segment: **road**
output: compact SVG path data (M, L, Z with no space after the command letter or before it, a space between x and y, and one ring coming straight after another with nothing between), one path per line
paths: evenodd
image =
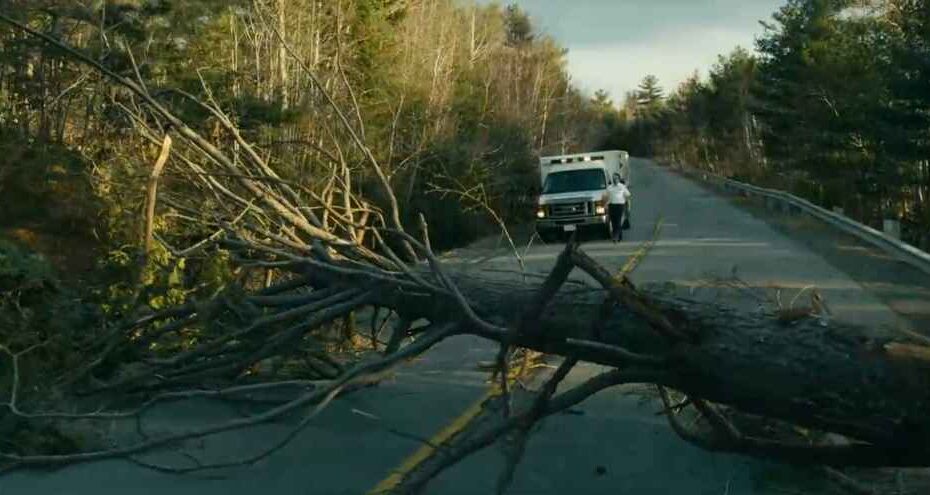
M394 380L336 401L289 445L254 466L215 473L178 476L145 469L122 459L78 465L53 472L17 472L0 478L0 495L27 494L65 495L108 494L251 495L255 493L366 494L393 473L410 469L424 444L455 432L467 424L469 410L488 393L487 373L475 369L478 361L490 359L496 350L491 344L471 337L453 338L399 371ZM858 283L817 254L755 216L682 177L643 160L633 160L633 226L621 245L590 239L582 248L615 271L651 236L659 218L664 222L655 246L631 276L637 284L669 282L694 291L695 297L716 298L719 292L705 286L710 278L736 275L752 287L780 287L785 305L803 286L817 285L836 318L879 327L905 327L909 324ZM564 493L593 494L639 493L754 494L818 491L817 482L801 472L742 457L706 453L681 442L667 427L654 401L628 387L603 393L582 404L574 413L550 418L533 436L510 493L546 495ZM503 460L499 450L492 447L446 472L428 487L429 494L491 494ZM214 462L254 452L288 432L297 419L224 435L185 445L189 453ZM235 412L224 405L193 403L156 410L144 420L149 432L231 417ZM512 271L517 265L507 252L474 248L452 253L447 262L469 264L482 257L482 266ZM534 245L525 254L527 271L545 274L562 246ZM146 461L185 463L189 460L169 451L146 456ZM728 296L727 303L752 312L759 305L753 298ZM581 381L599 369L583 365L569 376L567 385Z

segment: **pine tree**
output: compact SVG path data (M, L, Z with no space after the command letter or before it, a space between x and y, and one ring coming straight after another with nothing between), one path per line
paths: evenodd
M527 13L515 4L511 4L506 8L505 15L505 21L507 37L508 46L519 47L532 43L535 37L531 21Z
M651 112L658 109L663 100L664 96L657 77L651 74L644 77L638 88L636 95L638 107L644 111Z

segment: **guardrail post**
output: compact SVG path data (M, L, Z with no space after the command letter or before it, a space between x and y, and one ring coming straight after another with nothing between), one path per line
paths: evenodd
M885 219L883 223L883 230L885 234L896 239L901 239L901 232L900 223L898 220L890 219Z
M844 215L844 210L842 207L834 206L832 210L836 213L842 215Z

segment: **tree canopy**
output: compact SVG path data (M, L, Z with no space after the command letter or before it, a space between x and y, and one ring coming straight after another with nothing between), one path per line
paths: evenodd
M755 54L740 47L721 57L706 78L691 77L662 101L655 77L647 76L628 102L635 114L610 139L667 160L794 192L826 207L840 207L859 220L879 228L883 218L902 220L905 239L924 248L930 247L930 169L927 158L928 114L930 91L928 23L930 8L926 2L906 0L872 1L826 0L791 0L775 12L756 43Z

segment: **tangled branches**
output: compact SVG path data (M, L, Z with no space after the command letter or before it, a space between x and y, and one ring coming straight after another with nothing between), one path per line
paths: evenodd
M281 387L299 387L297 396L262 412L184 432L173 432L114 447L76 453L27 455L0 450L0 460L12 466L51 466L137 455L185 441L261 424L301 411L302 420L285 438L236 465L253 463L284 445L338 395L373 382L394 367L454 335L476 335L500 344L498 364L505 392L509 350L519 347L566 358L526 409L507 409L499 424L442 454L442 460L403 483L415 491L450 465L507 435L515 435L511 459L500 479L501 490L507 486L535 423L600 391L623 383L648 383L660 387L670 425L681 437L702 447L782 460L841 466L925 466L930 464L930 397L924 363L898 360L884 351L893 343L870 340L866 328L801 320L788 329L771 314L738 314L720 306L639 290L627 277L615 278L571 241L541 285L487 279L478 274L453 271L433 253L424 221L419 239L404 230L389 180L362 137L305 65L306 76L325 95L388 198L386 214L350 187L345 161L335 156L327 193L284 179L211 97L205 103L180 91L151 92L143 82L118 74L49 36L0 13L0 20L55 46L76 61L90 66L129 92L122 105L140 133L154 145L161 145L169 133L174 143L168 163L194 194L160 197L178 220L199 226L203 234L192 241L165 235L158 238L178 258L221 248L244 270L268 274L261 284L249 279L202 300L126 319L87 351L87 363L63 379L65 393L93 401L115 396L134 405L128 408L94 408L91 412L28 410L21 394L20 358L29 350L0 349L12 364L9 399L2 406L12 416L35 421L104 421L137 418L154 405L167 401L238 396ZM373 331L374 351L353 365L333 361L318 347L328 326L368 307L396 315L390 340L381 348ZM841 445L800 444L745 434L733 418L760 416L844 436L848 441ZM304 349L314 380L244 384L235 383L259 363ZM170 111L168 95L195 102L216 121L220 136L209 140ZM559 384L581 360L610 366L611 370L572 389L556 394ZM676 416L690 406L710 425L706 432L689 430ZM598 285L574 291L560 290L577 269ZM198 461L189 467L149 465L157 469L178 472L226 466ZM665 390L677 389L690 398L673 405Z

